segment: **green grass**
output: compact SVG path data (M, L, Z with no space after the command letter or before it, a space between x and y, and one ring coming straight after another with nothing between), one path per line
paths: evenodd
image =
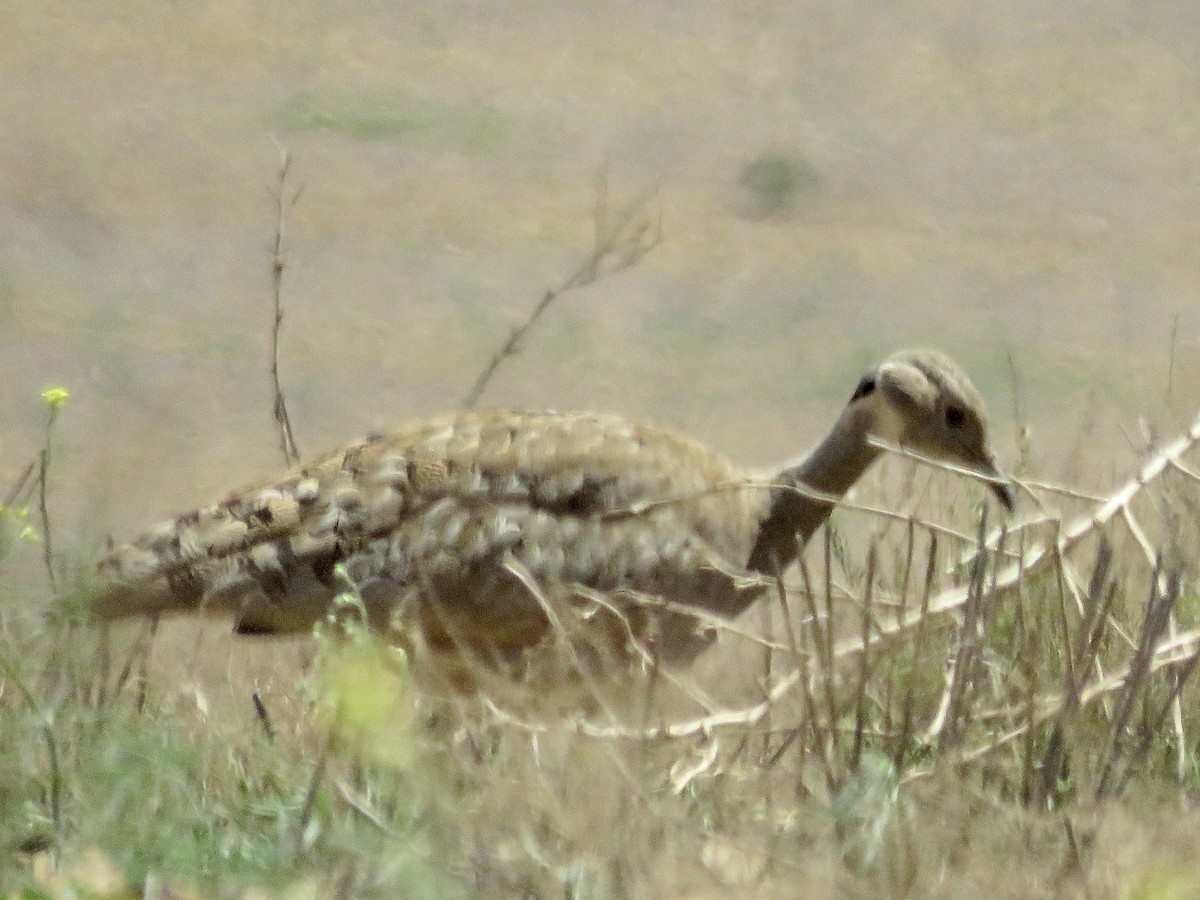
M785 216L795 210L802 200L818 188L821 178L817 170L798 154L788 150L766 150L743 165L738 181L745 209L744 214L752 218L764 218Z
M333 763L328 780L313 779L326 742L320 716L303 717L271 741L260 729L209 718L187 693L153 681L141 685L136 673L108 696L126 662L140 665L136 653L113 656L105 639L68 625L30 625L22 630L6 617L0 719L6 734L28 736L28 740L6 741L0 753L0 841L10 851L22 847L29 858L50 849L69 861L97 851L132 885L154 878L201 887L205 895L236 895L253 883L281 893L316 873L335 873L368 887L376 881L406 885L423 896L454 896L430 837L438 821L438 804L453 806L441 783L424 783L437 769L356 762L351 776ZM389 805L386 830L338 800L341 779L351 777L371 803L385 797ZM8 851L0 863L0 885L29 884L29 862ZM318 788L308 811L306 799L315 780ZM9 701L17 693L29 695L25 700Z
M268 114L268 127L288 133L321 132L344 135L358 141L375 142L408 139L450 146L471 156L488 156L500 150L514 138L518 127L515 121L493 106L452 107L400 96L359 94L343 96L303 92L295 94Z

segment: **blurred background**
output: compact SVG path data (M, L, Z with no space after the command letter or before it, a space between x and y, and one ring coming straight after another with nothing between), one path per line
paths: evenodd
M1200 390L1200 144L1200 11L1193 2L781 2L395 2L95 0L70 4L5 0L0 9L0 485L10 484L41 444L43 387L61 384L73 395L57 426L51 507L63 552L87 557L108 533L119 537L282 467L270 412L271 263L280 147L294 157L286 192L302 191L288 215L282 374L300 447L308 455L389 424L455 407L508 331L589 252L598 172L605 172L613 207L651 190L663 240L638 266L561 297L491 384L482 404L611 410L685 429L751 465L803 452L839 411L864 364L902 344L939 345L964 362L990 401L1003 464L1016 463L1018 426L1031 426L1033 472L1103 488L1134 469L1142 415L1168 430L1191 416Z

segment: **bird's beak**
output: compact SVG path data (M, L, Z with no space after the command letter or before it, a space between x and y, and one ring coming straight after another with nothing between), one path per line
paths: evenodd
M1014 510L1016 499L1016 493L1014 484L997 466L994 459L989 456L978 462L979 473L989 478L988 486L1004 509L1010 513Z
M1011 513L1014 509L1016 498L1015 488L1011 481L1006 480L1001 482L991 482L990 487L998 500L1007 512Z

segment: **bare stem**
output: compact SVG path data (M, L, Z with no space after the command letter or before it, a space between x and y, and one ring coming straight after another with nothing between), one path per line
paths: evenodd
M1168 402L1172 399L1176 349L1178 336L1179 320L1179 313L1176 313L1173 319L1170 337L1165 396Z
M1095 793L1096 800L1100 801L1108 795L1118 765L1125 751L1126 730L1138 700L1146 695L1147 679L1159 640L1166 628L1172 610L1180 594L1180 574L1172 571L1163 579L1161 566L1153 572L1150 598L1146 606L1138 648L1131 663L1113 715L1113 733L1111 745Z
M46 570L51 590L56 592L57 588L53 565L53 556L51 526L47 500L48 492L48 474L50 462L50 454L49 433L47 433L47 442L40 453L38 471L38 506L43 535L42 545L44 566Z
M2 502L0 502L0 507L8 508L13 506L19 501L29 485L29 481L38 465L37 459L29 463L23 471L21 475L16 481Z
M863 736L866 713L865 706L866 688L871 672L871 654L864 650L860 657L859 677L855 693L855 727L849 767L850 771L857 771L862 758ZM877 558L877 545L873 542L869 545L861 626L861 635L864 646L868 645L871 630L873 591Z
M307 849L305 845L308 838L309 827L318 797L321 784L324 778L329 756L332 746L335 731L332 727L321 749L311 775L295 832L294 848L297 857Z
M286 182L292 158L287 148L280 148L280 164L278 174L278 185L274 195L277 214L272 270L273 300L273 320L270 367L274 396L273 414L279 433L279 442L286 464L293 465L300 459L300 452L296 442L287 409L279 372L279 349L283 315L282 285L286 262L285 244L286 224L286 213L299 199L302 189L298 189L289 196L286 189Z
M661 218L650 218L644 210L657 189L644 192L614 213L609 206L606 174L602 171L597 175L596 202L593 218L594 228L592 248L576 269L559 285L547 290L526 319L513 328L507 339L489 360L462 401L463 408L471 409L477 404L502 363L519 352L524 338L554 302L567 292L590 285L606 277L634 266L660 242L662 237Z
M53 566L53 555L51 525L48 507L48 479L52 453L52 442L54 428L61 402L51 400L50 392L43 394L48 403L48 416L44 430L45 438L38 460L38 477L37 482L39 514L43 533L43 559L49 582L52 591L57 591L56 579ZM22 484L28 476L22 477Z
M276 735L276 731L274 727L268 711L258 692L256 691L252 693L252 700L258 720L260 723L269 742L273 741Z
M54 827L56 837L61 837L62 831L61 801L62 787L60 756L58 745L54 730L54 713L52 709L45 706L36 698L32 690L7 655L0 655L0 668L7 682L15 687L33 715L42 722L42 734L46 744L49 768L47 789L50 817Z

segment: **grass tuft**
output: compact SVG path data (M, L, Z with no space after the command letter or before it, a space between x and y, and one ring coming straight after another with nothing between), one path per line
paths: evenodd
M738 181L744 216L753 219L762 219L785 216L793 211L801 200L816 189L820 182L820 175L814 167L794 152L782 150L767 150L743 165Z

